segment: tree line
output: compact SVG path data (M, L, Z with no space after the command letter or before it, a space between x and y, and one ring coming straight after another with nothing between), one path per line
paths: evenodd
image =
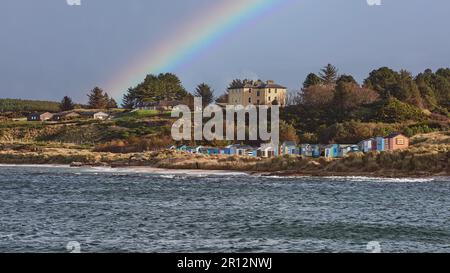
M85 108L96 109L109 109L118 108L117 102L99 87L95 87L87 95L89 100L87 105L77 104L68 96L64 96L61 102L32 100L12 99L0 99L0 114L15 113L13 116L18 116L36 112L48 112L69 111L75 109Z
M88 103L86 107L92 109L111 109L118 108L118 105L115 100L111 97L99 87L95 87L87 94L88 98ZM69 111L77 108L76 105L70 97L64 96L59 105L60 111Z
M47 101L32 100L12 99L0 99L0 113L13 112L43 112L50 111L48 112L58 111L59 105L57 102Z
M143 82L134 87L130 87L124 95L122 106L127 109L132 109L138 107L143 104L148 102L171 101L177 100L180 101L188 101L192 100L194 96L201 97L203 98L203 104L206 105L214 101L214 91L210 86L205 83L202 83L197 86L193 94L186 91L182 84L181 80L175 74L169 73L162 73L158 75L152 75L154 74L147 75Z

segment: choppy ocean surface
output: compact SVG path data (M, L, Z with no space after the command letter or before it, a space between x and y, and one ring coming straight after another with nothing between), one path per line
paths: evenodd
M333 177L321 178L299 177L260 177L237 173L209 173L182 171L147 171L143 169L125 170L86 168L79 169L49 166L0 166L0 252L67 252L68 244L83 252L368 252L374 246L383 252L450 252L450 177L440 177L425 179L389 179L358 177Z

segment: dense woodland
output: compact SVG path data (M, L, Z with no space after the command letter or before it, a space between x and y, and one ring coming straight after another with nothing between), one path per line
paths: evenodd
M338 71L333 65L328 65L318 74L312 73L308 75L301 89L292 100L289 106L283 111L282 119L292 125L303 140L314 142L330 142L353 143L358 140L376 135L382 135L399 131L410 136L419 133L424 133L439 130L448 130L450 105L450 69L439 69L434 73L429 69L415 76L404 70L398 72L386 67L372 71L360 86L351 75L339 75Z

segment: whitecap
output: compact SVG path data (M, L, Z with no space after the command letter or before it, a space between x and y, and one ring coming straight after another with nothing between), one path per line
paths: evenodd
M327 177L322 177L324 178L336 181L353 182L374 182L395 183L420 183L433 182L437 179L435 177L423 178L394 178L380 177L358 176L325 176Z

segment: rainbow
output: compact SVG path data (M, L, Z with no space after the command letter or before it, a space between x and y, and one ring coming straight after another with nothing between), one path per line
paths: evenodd
M147 74L155 74L165 72L171 72L179 66L192 58L196 54L210 47L219 39L228 33L237 28L246 22L253 19L267 11L271 10L276 4L284 0L223 0L218 4L203 10L185 25L177 30L170 36L156 44L152 44L142 54L138 54L133 62L106 84L107 90L114 95L118 95L126 91L129 87L133 87L143 80Z

